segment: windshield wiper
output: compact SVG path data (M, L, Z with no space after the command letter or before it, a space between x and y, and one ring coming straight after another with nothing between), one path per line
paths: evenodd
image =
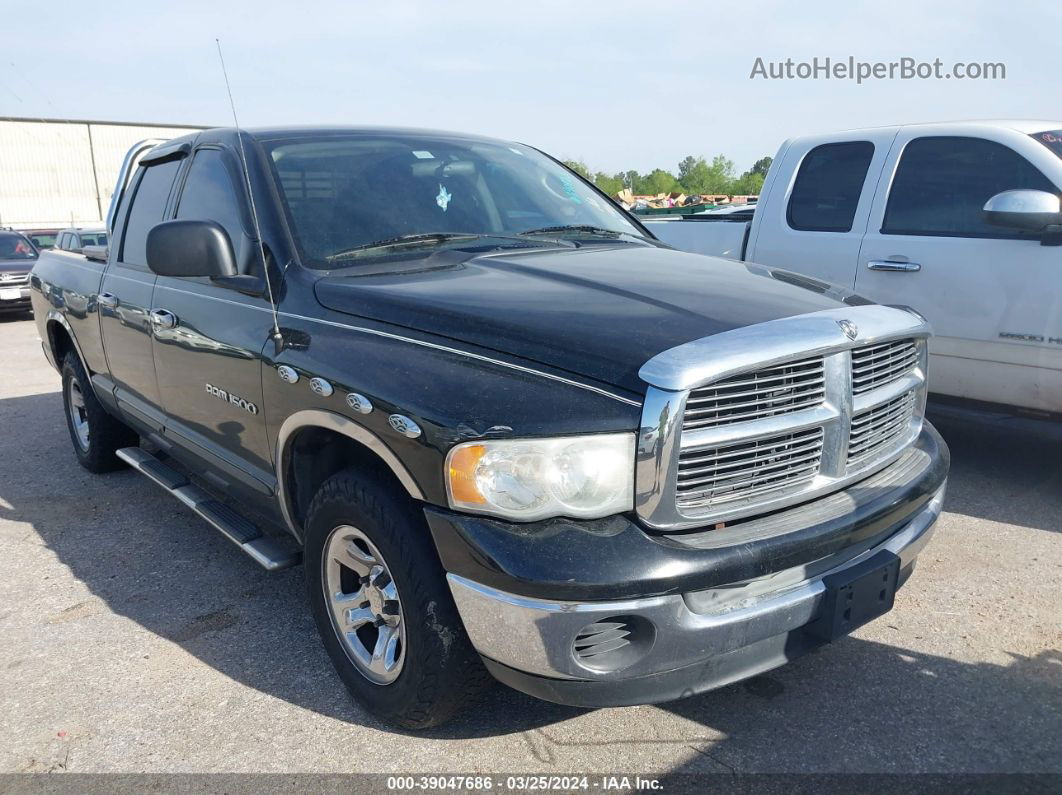
M636 233L610 229L589 225L574 225L561 225L545 227L530 230L520 233L523 236L535 236L543 234L570 232L580 232L613 238L625 235L651 243L650 239Z
M478 235L467 233L441 233L432 233L410 234L370 242L349 248L328 256L327 261L334 261L357 255L358 253L373 249L393 247L424 242L444 242L456 239L475 239Z
M371 250L391 248L422 243L441 243L457 240L468 240L489 239L512 240L524 243L530 242L519 236L500 234L480 233L436 232L430 233L410 234L371 242L356 246L330 255L326 259L330 262L356 257L365 252ZM570 241L554 240L542 241L570 247L574 245Z

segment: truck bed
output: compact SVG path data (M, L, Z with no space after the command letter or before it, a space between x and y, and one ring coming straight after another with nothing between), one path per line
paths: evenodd
M662 241L681 250L712 256L716 256L739 260L743 259L751 222L743 219L730 220L725 217L697 216L668 216L643 220L644 225Z

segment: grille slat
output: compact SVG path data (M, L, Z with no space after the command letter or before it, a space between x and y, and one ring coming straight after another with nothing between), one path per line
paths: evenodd
M745 465L743 459L739 457L744 456L744 451L738 451L716 456L700 458L693 458L683 461L687 468L682 471L684 476L694 476L705 472ZM816 449L817 445L816 441L812 439L802 444L792 446L792 453L797 454ZM710 464L715 461L723 461L718 467L712 466L702 467L698 464Z
M746 472L740 472L727 477L711 478L704 478L681 482L679 486L681 490L711 490L718 493L725 491L736 491L749 487L755 487L762 484L765 479L769 479L785 470L784 474L788 477L791 473L818 466L819 455L817 453L800 459L782 461L771 465L758 467L751 476Z
M684 430L718 426L784 414L820 405L825 397L824 362L822 356L771 366L751 374L745 373L695 390L688 396L683 422Z
M751 400L727 404L727 409L740 409L761 406L763 402L762 391L760 399ZM686 414L687 417L705 415L718 410L717 408L705 408L703 409L687 409ZM817 384L810 384L809 389L817 385ZM822 379L819 379L818 384L822 383ZM728 395L728 398L733 397Z
M852 371L853 393L858 395L896 381L909 373L918 365L918 353L914 340L906 339L857 348L852 351Z
M821 380L822 373L821 360L815 360L814 366L807 369L801 369L793 365L787 367L788 372L776 375L767 375L746 380L738 380L730 379L697 390L692 393L688 403L712 402L718 398L714 395L702 396L705 392L723 392L729 397L743 396L747 394L760 393L767 390L778 388L780 381L796 383L807 380ZM749 392L741 392L733 393L733 390L747 389L753 387Z
M714 449L715 456L697 455L706 451L693 450L680 456L678 473L677 494L680 507L694 507L707 504L713 505L794 488L815 476L819 468L822 449L823 431L821 427L783 434L765 439L732 443ZM720 462L716 466L696 467L707 458Z
M860 464L885 452L904 436L913 415L915 404L915 394L912 390L888 402L864 411L853 418L848 455L848 466Z
M727 392L726 397L733 399L751 397L761 395L773 388L777 388L769 385L767 388L753 389L740 392ZM825 380L817 373L811 373L816 378L799 379L800 385L811 387L822 384ZM710 398L690 398L687 402L687 406L691 405L695 406L702 403L715 401L718 398L712 397ZM793 383L798 383L795 379Z

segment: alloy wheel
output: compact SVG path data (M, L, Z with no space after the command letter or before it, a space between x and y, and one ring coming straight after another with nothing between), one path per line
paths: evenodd
M405 633L402 609L397 589L387 565L380 551L363 532L349 525L342 525L333 529L326 540L322 581L333 625L347 655L361 674L374 683L384 685L394 682L402 671L405 654Z

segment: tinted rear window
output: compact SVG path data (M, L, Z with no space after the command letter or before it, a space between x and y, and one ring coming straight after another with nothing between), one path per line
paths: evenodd
M28 236L35 245L39 248L52 248L55 244L56 236L53 232L46 234L32 234Z
M222 151L214 149L203 149L196 152L183 188L177 211L177 218L214 221L222 226L228 234L238 263L244 266L248 253L248 242L244 234L239 205L232 177L224 162L225 156Z
M170 191L181 161L173 160L146 169L143 173L136 190L129 213L123 240L121 261L128 264L146 266L146 238L150 229L162 221Z
M787 220L791 228L804 231L851 232L855 213L874 151L874 145L866 140L822 145L813 149L805 156L797 175L787 211Z

